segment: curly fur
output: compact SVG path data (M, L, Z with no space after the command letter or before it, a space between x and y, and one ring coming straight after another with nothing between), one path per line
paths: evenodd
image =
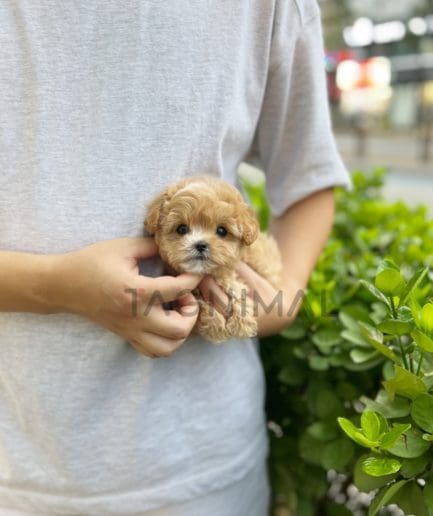
M243 338L257 335L257 323L254 313L252 300L246 295L247 287L236 274L235 269L238 261L244 261L278 288L281 275L281 258L277 244L271 235L259 232L259 226L254 210L245 203L239 191L234 187L220 179L210 176L192 176L171 185L148 204L144 225L146 231L155 238L161 258L175 273L192 272L212 275L229 297L230 305L224 315L220 313L196 293L200 306L197 328L199 333L212 342L221 342L231 338ZM185 234L179 234L176 229L181 225L185 225L189 231ZM197 252L196 243L206 244L206 252ZM218 235L216 229L221 226L228 232L225 236Z

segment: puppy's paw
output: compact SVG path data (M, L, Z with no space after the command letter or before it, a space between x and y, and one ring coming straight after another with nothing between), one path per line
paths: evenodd
M245 338L257 336L258 328L257 322L255 318L248 317L237 317L233 316L226 322L226 329L228 334L233 338Z
M200 311L196 327L199 334L208 340L214 343L221 343L232 338L239 339L248 338L256 336L258 331L257 321L254 315L253 301L249 297L239 296L232 292L230 293L230 305L224 314L220 313L214 306L208 303L204 299L199 299Z
M228 334L234 338L245 338L257 336L258 328L257 320L254 315L253 304L251 298L247 298L242 300L234 300L232 304L232 311L226 322L226 329Z
M206 339L214 343L220 343L230 338L226 328L226 318L211 305L202 299L199 299L200 311L196 325L197 332Z

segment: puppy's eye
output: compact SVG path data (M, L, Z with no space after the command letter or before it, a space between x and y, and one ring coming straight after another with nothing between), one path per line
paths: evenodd
M216 234L220 236L221 237L225 237L227 234L227 230L222 226L218 226L216 230Z
M184 235L189 232L189 230L188 226L184 224L180 224L177 228L176 231L179 235Z

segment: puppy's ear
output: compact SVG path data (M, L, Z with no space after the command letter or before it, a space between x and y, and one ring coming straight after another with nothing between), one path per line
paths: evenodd
M257 219L256 214L253 208L245 204L241 209L238 220L241 230L241 238L242 242L246 245L250 245L257 239L259 230L259 225Z
M148 205L146 214L144 222L144 227L147 232L151 235L153 235L157 232L159 225L162 213L162 209L167 197L166 192L163 193L154 198Z

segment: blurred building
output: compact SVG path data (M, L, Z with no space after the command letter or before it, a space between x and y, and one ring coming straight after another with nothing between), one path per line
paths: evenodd
M334 110L334 119L337 126L345 125L368 126L383 130L401 130L419 128L430 138L433 108L433 0L320 0L327 49L326 64L330 99Z

